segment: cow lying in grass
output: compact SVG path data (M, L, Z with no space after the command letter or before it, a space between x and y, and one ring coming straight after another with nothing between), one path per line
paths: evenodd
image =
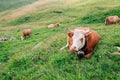
M30 29L26 29L22 31L21 41L22 40L24 40L28 35L30 37L32 33L32 30Z
M81 28L77 28L73 30L68 32L68 36L67 45L61 48L61 50L63 50L67 47L69 47L69 49L70 53L75 52L76 52L78 57L81 58L81 57L90 58L93 54L93 50L98 43L100 39L100 37L99 35L96 31L92 30L88 29L90 28L85 28L79 27Z
M52 24L48 25L48 28L60 27L58 26L61 24L57 23Z
M120 23L120 18L117 16L108 16L105 20L105 25L115 24Z

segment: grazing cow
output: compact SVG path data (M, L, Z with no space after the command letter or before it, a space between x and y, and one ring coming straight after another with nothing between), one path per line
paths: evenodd
M52 28L57 27L60 25L59 23L56 23L48 25L48 28Z
M117 16L108 16L105 20L105 25L115 24L120 23L120 18Z
M67 45L61 48L61 50L63 50L67 47L69 47L69 50L72 54L72 52L76 52L78 57L81 58L81 55L86 58L88 59L89 58L93 55L93 50L97 44L99 42L100 38L99 34L95 31L93 30L88 29L90 28L85 28L79 27L81 28L77 28L72 31L70 31L68 32L68 36Z
M31 29L26 29L22 31L22 32L21 40L24 40L28 35L30 37L32 33Z

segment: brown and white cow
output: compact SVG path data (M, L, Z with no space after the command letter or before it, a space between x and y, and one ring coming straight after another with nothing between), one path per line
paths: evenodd
M21 40L24 40L28 35L30 37L32 33L32 30L30 29L24 29L22 32Z
M61 48L61 50L63 50L67 47L69 47L69 50L72 54L72 52L76 52L78 56L79 56L78 52L81 51L85 52L84 53L83 57L84 56L86 58L90 58L93 54L93 50L98 43L100 39L100 36L96 31L92 30L88 29L90 28L85 28L79 27L81 28L77 28L73 30L68 32L68 36L67 45Z
M105 25L115 24L120 23L120 18L117 16L108 16L105 20Z
M59 23L56 23L48 25L48 28L52 28L57 27L60 25Z

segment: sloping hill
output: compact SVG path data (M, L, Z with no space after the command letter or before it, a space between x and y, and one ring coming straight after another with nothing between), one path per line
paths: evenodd
M118 15L120 18L120 4L119 6L120 1L118 0L111 0L107 1L99 0L87 0L89 1L81 0L60 0L62 1L54 0L48 1L46 0L45 4L34 11L33 12L29 11L24 14L20 15L19 17L17 16L11 20L7 21L4 21L0 23L0 37L9 37L13 36L17 38L16 40L4 42L5 43L0 43L0 79L3 80L7 80L12 79L19 80L23 79L24 80L75 80L111 80L111 79L115 80L119 80L120 78L120 67L119 69L120 63L120 58L119 56L115 56L109 55L116 50L115 46L120 46L120 38L119 40L120 34L120 24L116 25L106 26L104 24L104 18L110 15ZM101 38L100 42L94 51L95 54L93 55L91 59L88 60L83 58L84 59L78 60L75 54L69 54L68 49L64 50L65 51L60 51L60 48L66 44L67 31L70 29L77 27L78 26L84 26L82 27L88 26L92 29L96 30L101 36ZM20 40L21 32L24 28L31 28L33 32L32 36L23 41ZM60 27L56 28L49 29L48 30L47 25L55 22L59 22L61 23ZM37 45L39 46L35 49L33 48ZM23 10L21 9L23 8L15 10Z
M18 8L18 9L14 10L11 11L11 13L8 14L8 15L6 15L0 19L0 21L8 21L9 20L15 19L16 17L20 17L20 16L30 13L38 9L38 8L40 8L41 6L43 6L49 2L52 2L52 0L50 1L49 0L44 0L44 1L39 0L31 4L24 6L22 8ZM17 3L21 4L26 2L27 3L28 2L30 3L30 1L21 1L22 3L19 2L18 0ZM14 1L11 1L11 3L14 2L14 4L15 6L19 7L18 5L15 5L16 3ZM4 6L1 6L1 7L4 7ZM2 2L5 3L5 2ZM32 0L31 1L32 2ZM34 1L34 0L33 1ZM6 3L7 4L7 3ZM3 4L4 5L4 4ZM14 7L13 7L14 8ZM9 9L9 8L8 9Z
M18 1L14 0L9 0L11 1L5 0L0 0L0 12L7 10L15 9L25 5L30 4L36 1L38 0L16 0Z

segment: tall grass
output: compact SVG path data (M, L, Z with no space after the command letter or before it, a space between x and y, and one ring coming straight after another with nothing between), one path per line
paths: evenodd
M7 41L3 43L0 43L0 79L3 80L22 80L20 79L27 80L25 79L34 80L67 80L119 80L120 78L120 67L119 69L120 63L120 57L118 56L114 56L110 55L111 53L116 51L116 46L120 46L120 38L119 40L120 34L120 24L116 25L106 26L104 24L104 19L106 16L113 15L118 15L119 17L119 10L120 12L118 5L120 1L118 0L113 1L113 0L108 1L104 1L107 4L102 4L103 1L100 0L94 0L87 1L81 0L79 1L69 6L69 5L60 6L59 2L53 3L50 3L50 5L53 5L47 8L46 7L33 13L26 15L20 17L12 21L8 22L4 22L5 27L4 28L2 23L2 25L0 35L1 37L10 36L15 36L16 40L11 41ZM88 26L99 33L101 37L100 41L96 48L94 50L94 54L91 59L87 59L83 58L79 60L75 54L69 54L68 49L63 50L65 51L60 51L60 48L66 44L67 37L67 33L68 29L76 28L78 26L84 26L82 27ZM32 30L32 34L31 38L27 37L27 39L22 41L20 40L21 32L23 28L31 28ZM60 27L50 29L46 26L51 23L58 22L56 21L61 22L61 23ZM90 14L91 10L92 7L92 11L96 10L96 12L91 13ZM40 45L35 49L33 48L38 44ZM54 5L55 4L58 7L54 7Z

